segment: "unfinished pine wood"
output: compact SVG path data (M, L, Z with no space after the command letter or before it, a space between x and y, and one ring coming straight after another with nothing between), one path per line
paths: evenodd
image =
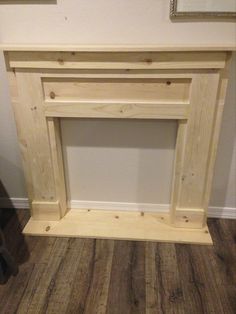
M69 79L53 79L47 78L43 79L43 85L45 97L45 115L53 117L84 117L117 118L172 119L183 119L187 117L189 107L188 103L189 99L190 79L126 79L128 78L117 79L109 78L105 79L101 77L97 79Z
M179 229L169 225L169 215L167 214L148 213L123 211L87 210L71 209L59 222L55 221L42 221L31 219L28 223L23 232L28 235L57 236L95 238L111 239L142 240L148 240L164 242L191 243L212 244L212 242L207 226L200 229L187 229L183 228Z
M55 190L51 159L50 148L48 138L48 134L47 125L42 106L43 97L42 90L38 88L40 83L40 79L38 75L19 72L16 72L17 83L19 94L19 109L21 112L18 119L22 121L22 129L24 130L25 138L24 137L27 147L27 152L29 155L29 159L32 179L31 184L33 185L34 201L55 201Z
M5 52L6 63L12 83L12 95L19 136L22 148L33 219L29 223L25 230L31 234L104 237L131 239L201 243L205 244L211 242L206 225L206 218L218 138L227 80L227 71L230 55L227 50L201 51L197 49L186 51L177 50L161 51L154 47L146 51L144 47L136 48L114 47L109 50L105 47L95 47L94 51L90 48L83 47L75 51L52 50L46 51L23 51L11 49ZM60 117L93 118L165 119L177 119L179 124L176 146L176 153L170 212L163 216L153 213L144 213L143 217L136 213L116 213L115 221L112 213L92 211L91 217L82 212L67 211L63 164L60 135ZM139 227L134 229L135 221ZM119 219L120 214L123 219Z
M58 117L62 118L65 117L88 118L118 118L141 119L185 119L188 117L189 109L189 104L183 103L151 103L150 102L144 103L123 103L105 102L99 101L101 102L60 102L46 103L44 111L46 117Z
M229 69L232 56L231 54L227 54L226 67L220 71L220 79L216 103L216 108L215 113L213 130L211 138L210 155L208 160L206 185L205 186L205 192L203 198L203 208L207 211L211 193L211 187L213 178L215 161L216 159L218 145L219 139L220 134L221 124L225 102L228 80Z
M175 201L174 224L178 227L187 226L200 228L206 223L206 209L203 202L206 184L208 179L207 174L210 155L210 146L212 135L214 131L214 125L216 110L216 103L219 80L219 73L212 73L210 74L196 74L192 82L190 100L190 108L189 118L185 125L181 126L182 137L181 144L177 149L178 151L176 158L182 158L182 160L176 162L175 172L177 172L177 176L175 180L179 180L176 184L177 190L174 191L175 195Z
M157 52L187 52L192 51L196 52L205 51L209 52L216 51L227 51L231 52L236 50L236 45L231 43L232 44L216 45L208 44L196 45L181 45L181 44L173 46L173 44L169 45L150 45L144 44L120 45L122 44L116 45L72 45L64 44L66 45L46 44L0 44L0 48L4 51L64 51L75 52L73 51L88 52L107 52L125 52L123 51L131 52L144 52L148 51Z
M32 201L31 208L32 206L32 216L34 219L41 220L47 218L45 219L56 220L60 220L61 216L61 210L59 201L51 202L53 201L48 202L44 201L43 202L37 201Z
M201 69L224 68L226 55L225 52L174 52L176 53L168 52L163 53L161 52L104 52L42 52L36 51L30 52L26 51L22 52L18 51L9 51L9 65L13 68L23 68L48 69L52 68L57 69L151 69Z
M22 110L20 104L19 93L17 83L16 74L13 70L9 68L7 73L8 75L9 86L10 88L11 99L17 131L18 141L20 149L22 162L27 189L27 193L30 204L34 198L34 189L32 183L32 177L30 163L30 156L28 152L27 135L27 129L23 126L25 126L25 119L22 115ZM32 216L34 214L31 212Z
M54 175L56 193L58 201L58 203L60 207L58 211L58 214L60 218L64 216L65 215L67 211L66 196L66 189L65 184L64 171L62 151L61 135L60 128L60 121L56 118L48 118L47 121L48 129L48 133L51 151L51 155ZM46 208L45 204L44 207Z
M63 102L76 101L119 102L126 102L130 103L143 102L174 102L188 102L189 98L189 92L191 80L187 79L143 79L145 78L137 79L122 78L118 79L109 78L105 79L101 77L96 79L91 78L85 79L51 79L47 78L43 79L43 87L46 101L55 102L53 101Z
M27 158L27 167L29 167L30 177L28 184L32 194L32 201L31 205L32 209L32 214L37 219L45 219L52 218L53 211L55 219L60 219L61 215L61 206L58 202L60 197L57 194L57 188L53 171L53 166L51 157L51 153L46 118L43 111L43 95L42 91L39 87L41 83L40 78L37 74L31 74L25 73L18 71L20 72L16 72L17 85L19 90L19 101L17 111L19 110L19 114L17 117L24 136L23 140L25 144L26 148L23 153L23 158Z

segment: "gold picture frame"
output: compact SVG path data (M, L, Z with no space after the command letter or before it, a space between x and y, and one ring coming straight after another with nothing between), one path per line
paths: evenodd
M170 18L224 18L235 19L236 17L236 10L235 12L231 11L179 11L178 8L178 0L170 0Z

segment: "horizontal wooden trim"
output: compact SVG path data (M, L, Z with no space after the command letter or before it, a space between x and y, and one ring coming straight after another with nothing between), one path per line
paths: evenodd
M131 70L123 69L113 70L109 69L104 71L103 69L98 69L95 71L92 69L79 69L81 70L73 69L63 69L63 71L59 69L27 69L27 72L35 73L39 73L42 80L47 79L66 79L64 80L73 79L145 79L164 79L168 80L179 79L191 80L196 74L203 73L214 73L218 71L217 69L187 69L183 70L179 69L175 70L170 69L168 70L164 69L158 70L150 70L146 69L142 70ZM17 72L26 71L23 69L16 69Z
M24 229L24 234L32 235L51 236L72 237L114 239L132 240L169 242L182 243L205 244L212 244L211 236L207 227L200 229L194 229L176 228L169 225L169 214L161 213L162 214L152 213L115 211L89 210L91 209L77 210L71 210L59 221L36 221L31 218L30 220Z
M26 45L18 44L1 44L0 49L4 51L82 51L86 52L91 51L116 51L114 52L125 51L143 52L147 51L162 52L162 51L166 52L171 51L175 52L182 51L235 51L236 47L235 42L232 42L227 44L221 45L215 45L203 44L195 45L197 44L179 45L168 44L162 45L149 45L145 44L133 45L76 45L71 45L63 44L65 45L49 44L40 45L38 44L24 44Z
M106 102L110 101L115 102L134 102L132 103L141 102L167 102L165 101L174 102L189 101L191 79L180 79L166 78L168 79L152 78L147 79L141 78L63 78L43 78L42 81L43 88L46 101L65 101L63 102L72 101L95 101Z
M188 115L189 107L190 107L188 103L155 103L151 102L141 103L126 103L103 102L45 102L45 116L50 117L66 117L89 118L121 118L144 119L187 119Z
M93 52L47 52L9 51L8 54L10 67L17 68L64 69L150 69L210 69L225 68L226 52Z

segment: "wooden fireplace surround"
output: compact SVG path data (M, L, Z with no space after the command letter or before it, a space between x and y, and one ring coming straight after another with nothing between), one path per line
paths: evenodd
M31 218L23 231L27 234L35 235L66 236L161 241L212 244L206 222L214 165L227 84L227 69L232 49L191 48L129 47L97 47L5 47L4 51L7 70L9 75L11 94L28 191L31 211ZM178 127L171 201L171 207L169 213L99 211L88 208L81 210L68 209L67 206L60 133L60 120L64 117L84 118L167 119L178 120Z

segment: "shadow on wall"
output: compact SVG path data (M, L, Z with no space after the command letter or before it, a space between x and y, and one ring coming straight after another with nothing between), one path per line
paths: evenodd
M16 210L13 206L10 199L4 186L0 179L0 192L1 198L4 198L5 208L0 208L0 229L5 243L5 247L12 257L14 262L18 265L22 264L29 259L29 253L28 248L26 244L25 239L22 233L22 229L24 224L24 219L20 221L17 214ZM0 255L2 270L4 267L4 280L3 282L7 281L11 274L8 267L5 264L5 260ZM28 216L26 212L26 216Z
M4 142L0 140L1 147L0 158L0 178L5 187L9 194L9 197L15 198L19 197L20 198L25 198L27 197L27 193L25 184L25 180L22 167L21 165L21 161L16 159L12 161L10 161L6 158L8 154L13 153L15 152L14 148L14 146L10 152L7 148L4 152ZM2 204L9 201L5 198L4 200L4 195L2 195L0 190L0 208L7 205ZM13 144L11 143L12 147L14 145L14 141ZM9 136L9 140L13 140L10 138ZM1 156L1 154L6 156ZM19 158L21 157L15 156Z

